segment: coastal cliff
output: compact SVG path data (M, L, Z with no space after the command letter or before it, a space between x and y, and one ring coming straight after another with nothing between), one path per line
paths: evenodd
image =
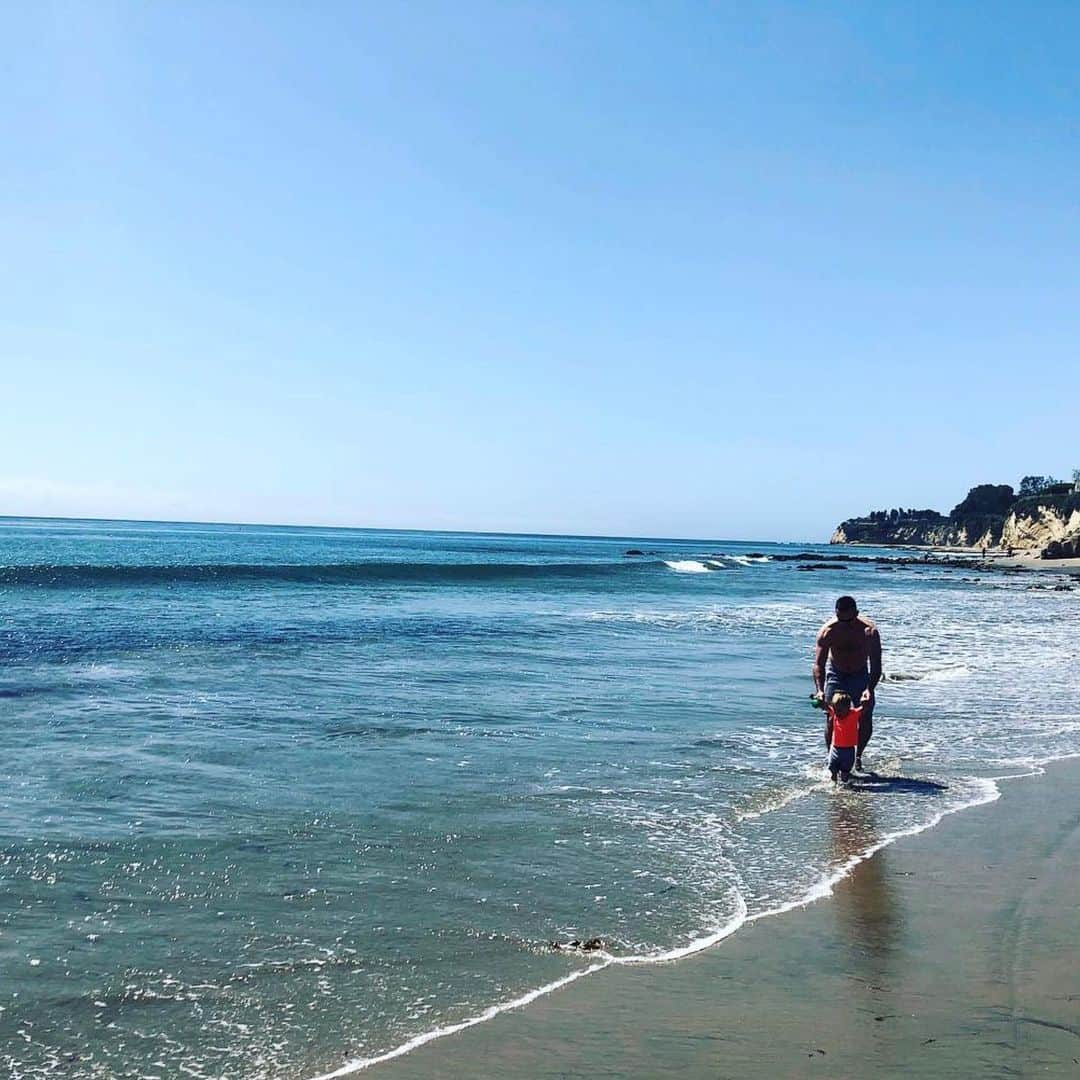
M1010 485L979 485L947 515L931 510L888 510L846 520L837 527L829 541L834 544L917 545L948 547L995 547L1047 558L1080 557L1080 484L1047 483L1043 490L1017 497Z
M1080 494L1076 494L1069 506L1038 505L1032 508L1012 512L1005 520L1000 538L1000 545L1021 550L1036 551L1044 557L1051 558L1080 557Z

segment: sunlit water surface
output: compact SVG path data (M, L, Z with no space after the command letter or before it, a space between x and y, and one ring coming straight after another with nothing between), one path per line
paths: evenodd
M304 1077L377 1055L593 965L597 956L551 950L549 942L602 937L605 961L669 955L826 889L828 881L877 844L993 795L991 779L1080 749L1075 628L1080 593L1029 588L1031 576L855 563L810 573L774 556L807 549L782 545L9 520L0 523L0 709L0 1062L13 1077ZM839 592L852 592L883 632L886 671L868 763L879 776L840 796L825 791L820 717L807 703L813 637Z

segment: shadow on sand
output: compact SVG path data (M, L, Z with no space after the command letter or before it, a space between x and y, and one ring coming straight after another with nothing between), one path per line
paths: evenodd
M948 785L937 781L901 776L890 776L869 772L871 773L853 774L847 785L848 791L874 794L901 793L920 795L933 795L948 789Z

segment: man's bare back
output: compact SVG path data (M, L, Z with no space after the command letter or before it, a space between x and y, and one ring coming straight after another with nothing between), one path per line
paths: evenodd
M881 654L881 645L879 633L874 623L863 615L857 615L849 620L841 620L835 616L825 623L819 632L816 644L818 654L815 658L815 664L824 672L826 661L830 659L835 670L848 675L874 668L874 659L880 674Z

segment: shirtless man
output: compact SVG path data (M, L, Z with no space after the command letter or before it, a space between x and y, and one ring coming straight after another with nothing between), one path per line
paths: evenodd
M881 643L879 633L872 621L860 615L853 596L841 596L835 603L835 617L829 620L818 633L812 671L817 698L830 702L833 694L840 691L848 694L852 701L863 705L856 755L855 768L862 770L861 754L872 736L872 715L875 702L874 690L882 675Z

